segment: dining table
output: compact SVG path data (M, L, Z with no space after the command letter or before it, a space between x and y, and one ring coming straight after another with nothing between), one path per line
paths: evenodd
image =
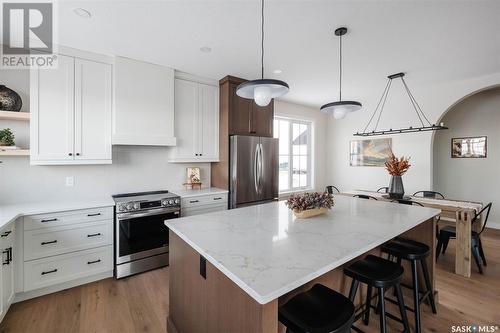
M483 207L482 203L471 201L433 198L416 196L405 196L404 199L414 201L419 203L426 207L441 209L440 220L440 224L454 224L456 228L455 267L455 273L462 276L470 278L471 272L471 262L472 258L471 249L471 235L472 231L480 231L484 222L484 217L481 215L475 223L471 223L478 212L479 213ZM395 199L390 197L388 193L365 190L348 190L338 194L348 196L363 195L367 195L383 201L395 201Z

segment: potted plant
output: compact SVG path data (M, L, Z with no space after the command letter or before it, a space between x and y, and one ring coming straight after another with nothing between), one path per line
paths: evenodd
M299 193L291 195L286 202L288 208L293 211L294 215L298 218L306 218L322 214L326 212L334 206L333 196L326 192L322 193L316 192L311 193Z
M0 130L0 147L3 146L13 146L15 145L14 136L10 128L6 128L2 130Z
M409 163L410 158L402 156L398 159L391 151L391 156L385 163L386 170L388 171L391 176L388 193L390 198L397 199L402 199L404 195L404 188L402 180L402 175L406 173L411 166Z

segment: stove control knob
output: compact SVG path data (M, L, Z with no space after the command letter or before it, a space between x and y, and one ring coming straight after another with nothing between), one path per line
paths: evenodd
M135 210L139 210L140 208L140 207L139 203L134 203L133 207Z
M122 205L118 205L118 210L120 211L124 211L125 207Z
M169 200L168 203L169 205L173 205L174 203L174 201L173 200Z
M167 206L167 200L162 200L161 205L163 206Z
M175 204L179 204L180 202L180 200L179 199L175 199L174 203L175 201Z
M133 205L131 204L127 204L126 207L127 210L129 211L133 209Z

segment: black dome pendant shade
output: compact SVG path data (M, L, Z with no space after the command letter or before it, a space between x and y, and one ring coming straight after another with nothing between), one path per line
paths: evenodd
M241 84L237 87L236 94L240 97L248 99L254 99L259 106L267 106L273 98L282 96L289 92L289 87L287 83L283 81L274 79L264 79L264 0L261 0L261 79L258 79L245 82Z
M357 111L362 108L362 103L355 101L342 101L342 40L342 36L347 33L347 28L341 27L335 30L335 35L340 37L339 40L340 45L339 52L340 53L339 60L339 101L327 103L320 108L323 113L332 114L335 119L342 119L349 113Z

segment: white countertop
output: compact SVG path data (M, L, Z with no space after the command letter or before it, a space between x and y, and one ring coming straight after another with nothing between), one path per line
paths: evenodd
M194 189L190 189L186 190L185 189L177 190L173 190L172 192L178 195L182 198L187 198L201 196L207 195L222 194L227 194L229 190L225 190L213 187L209 187L211 188Z
M92 208L114 206L114 202L111 196L105 196L101 198L95 198L72 200L65 201L60 199L51 201L43 202L44 201L18 204L12 204L0 205L0 228L1 228L9 223L22 216L57 212Z
M282 201L230 210L169 220L164 222L169 228L258 302L264 304L269 302L374 248L435 216L440 214L440 210L392 203L353 198L336 195L334 208L326 214L304 220L297 220Z

